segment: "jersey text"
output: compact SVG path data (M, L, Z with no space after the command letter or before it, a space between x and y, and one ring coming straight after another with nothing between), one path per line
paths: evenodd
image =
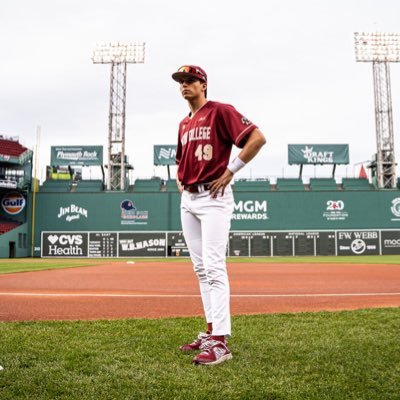
M194 128L183 134L181 140L182 146L184 146L188 141L205 140L209 140L210 138L211 129L210 125L205 127L198 127Z

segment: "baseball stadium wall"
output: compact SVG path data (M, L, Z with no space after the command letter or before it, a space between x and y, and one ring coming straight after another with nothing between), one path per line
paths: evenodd
M14 189L0 189L0 258L27 257L31 255L29 241L30 215L32 214L29 196L25 191L18 191Z
M231 256L339 255L400 254L400 191L396 190L379 191L261 192L236 192L233 217L227 252ZM180 194L172 192L140 193L129 192L99 193L40 193L36 194L34 226L28 229L34 231L34 257L145 257L188 256L188 251L181 231L180 216Z

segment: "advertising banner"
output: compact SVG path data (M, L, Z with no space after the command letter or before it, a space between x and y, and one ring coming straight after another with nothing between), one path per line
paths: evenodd
M27 197L23 193L11 190L11 191L0 192L0 217L5 217L7 221L9 219L21 223L26 222L27 218L27 211L28 201Z
M381 234L381 242L382 254L400 254L400 231L382 231Z
M337 255L378 255L380 251L379 246L379 231L337 231Z
M400 191L338 191L308 192L281 192L277 191L255 192L234 192L235 201L231 227L232 232L274 232L272 239L260 237L256 239L257 243L251 241L250 255L266 253L276 255L299 253L308 253L315 248L317 254L335 254L335 232L354 231L383 230L400 231ZM182 228L180 221L180 194L163 192L155 193L63 193L61 197L58 193L37 192L36 196L35 227L35 247L40 248L41 232L144 232L180 232ZM0 194L0 215L7 218L24 222L28 211L28 205L32 203L32 194L26 197L18 195L12 190ZM293 243L291 238L286 238L287 231L325 231L334 233L319 235L315 240L304 235ZM175 252L181 248L180 255L187 254L181 237L168 242L167 249L172 252L172 246ZM246 243L246 239L235 236L235 240ZM241 250L241 254L249 252L247 243L246 250ZM39 251L34 255L40 255Z
M10 216L14 216L21 213L24 209L26 205L26 199L21 193L17 192L8 192L1 196L0 202L2 211Z
M42 257L88 257L88 232L42 232L42 244L41 249L42 253Z
M131 199L125 199L120 203L121 213L121 225L147 225L149 216L148 210L140 210Z
M166 257L166 236L164 232L134 233L136 232L121 232L119 235L119 257L126 257L143 256L154 257Z
M51 146L51 166L62 166L71 165L75 166L79 165L83 166L102 165L103 163L103 146Z
M360 230L348 231L340 230L336 231L254 231L230 232L227 255L234 257L306 256L325 255L361 255L400 254L400 230ZM59 231L51 232L42 232L41 239L41 257L48 257L81 258L88 257L189 257L188 249L182 232L78 232Z
M154 155L154 165L158 166L159 165L176 165L176 150L177 146L175 145L154 145L153 151Z
M288 161L289 165L296 164L337 164L349 164L349 146L346 144L288 144Z
M0 186L1 188L12 189L16 189L17 187L17 181L6 179L0 179Z

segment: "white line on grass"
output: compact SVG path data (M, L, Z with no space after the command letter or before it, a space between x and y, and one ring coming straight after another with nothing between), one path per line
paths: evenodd
M38 297L86 297L115 298L200 298L200 295L182 294L123 294L101 293L40 293L18 292L0 292L0 296ZM350 297L383 296L400 296L400 292L390 292L386 293L333 293L325 294L327 293L311 294L231 294L231 297L236 298L271 298L316 297Z

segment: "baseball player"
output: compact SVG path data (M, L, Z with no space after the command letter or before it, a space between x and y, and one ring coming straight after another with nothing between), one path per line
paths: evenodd
M230 303L230 289L226 266L226 252L234 201L230 183L235 173L245 166L258 152L266 141L263 135L257 127L230 105L207 100L207 76L204 70L198 66L186 65L173 74L172 78L179 83L182 96L188 103L191 112L180 122L176 158L178 166L177 183L182 194L181 201L181 219L183 232L198 279L207 325L207 331L200 334L192 343L181 346L182 352L197 350L201 352L193 359L194 364L214 365L233 358L226 341L231 334ZM233 161L229 162L233 144L243 149Z

